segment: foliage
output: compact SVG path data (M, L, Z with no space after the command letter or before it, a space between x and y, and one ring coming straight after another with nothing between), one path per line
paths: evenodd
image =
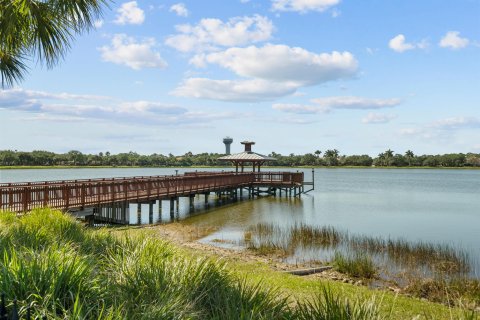
M27 70L26 60L35 55L38 61L51 68L66 54L74 37L91 29L95 20L100 18L102 7L107 4L107 0L78 0L74 1L64 0L0 0L0 74L2 87L11 86L16 82L22 80Z
M5 292L8 300L18 299L20 305L35 305L35 318L45 314L50 319L86 318L93 319L133 318L142 319L285 319L292 313L285 298L279 298L276 290L267 288L260 284L252 285L243 280L238 280L219 262L204 258L190 259L165 242L151 237L117 238L100 231L86 229L72 218L57 211L42 208L19 218L12 213L0 212L0 291Z
M85 228L71 217L50 209L41 209L20 217L8 212L0 212L0 291L5 291L7 302L17 298L21 317L25 319L26 305L33 305L33 318L41 318L43 314L49 319L288 319L390 319L394 305L424 307L428 303L400 297L398 303L390 300L385 306L384 301L375 301L371 292L366 296L364 288L348 286L344 287L349 293L336 291L317 286L320 282L268 270L255 263L254 271L237 272L243 267L227 267L224 263L194 254L189 254L155 237L147 236L142 232L136 236L112 236L111 230L94 230ZM288 286L293 279L295 288L304 283L310 289L319 288L316 295L297 298L290 296L283 286ZM465 318L476 319L476 314L465 311ZM440 306L435 306L435 315L447 310ZM271 282L269 277L281 277L281 283ZM325 231L329 238L335 237L329 229ZM282 284L282 291L271 287ZM403 315L418 314L418 311L408 312ZM331 284L336 288L342 284ZM387 300L392 298L386 293Z
M149 155L143 155L133 152L114 154L109 152L94 154L84 154L76 149L63 154L57 154L52 152L37 150L29 152L6 150L0 151L0 166L129 166L152 167L168 167L209 166L228 165L217 160L222 154L212 153L205 153L195 154L188 152L177 157L172 154L164 155L156 153ZM268 156L276 157L277 161L268 164L272 166L368 166L422 167L480 167L480 154L461 154L427 155L417 156L408 150L405 155L396 154L390 149L374 158L367 155L340 155L338 149L326 150L322 158L320 150L302 155L291 154L286 156L273 152Z

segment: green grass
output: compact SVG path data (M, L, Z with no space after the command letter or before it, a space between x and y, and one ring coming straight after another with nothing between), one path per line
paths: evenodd
M448 309L444 306L373 291L364 288L331 282L297 277L279 272L274 272L265 264L234 261L187 250L166 242L141 229L88 229L68 216L50 209L37 209L19 218L11 213L0 212L0 291L5 292L8 302L18 298L19 306L33 305L34 317L45 315L50 319L312 319L409 319L418 314L438 319L461 319L464 315L462 310ZM21 312L24 318L26 310L22 307Z

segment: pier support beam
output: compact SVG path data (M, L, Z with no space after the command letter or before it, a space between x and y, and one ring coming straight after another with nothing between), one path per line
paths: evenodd
M170 217L171 221L174 221L174 212L175 198L170 198Z
M153 224L154 223L153 220L154 206L154 202L150 202L149 205L149 224Z
M162 221L162 201L160 198L158 201L158 223L161 223Z
M141 207L141 203L137 203L137 224L140 225L141 223L141 218L142 214Z
M194 201L195 195L190 195L189 198L189 208L190 212L194 212Z

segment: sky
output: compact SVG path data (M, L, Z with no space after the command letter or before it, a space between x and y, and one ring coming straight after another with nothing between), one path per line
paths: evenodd
M388 149L401 153L411 149L415 154L431 154L480 152L480 0L363 0L243 0L123 1L117 0L104 10L103 18L95 22L95 29L76 38L64 59L52 69L45 68L32 57L26 79L12 88L0 90L0 148L23 151L42 150L61 152L76 150L86 153L134 151L143 154L159 153L180 155L185 153L224 152L223 137L233 137L232 152L243 151L240 141L255 140L254 151L262 153L300 154L336 148L342 154L367 154L374 156Z

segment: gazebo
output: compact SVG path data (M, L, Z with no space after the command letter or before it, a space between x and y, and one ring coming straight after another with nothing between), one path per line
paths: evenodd
M240 142L246 147L244 152L228 155L218 158L218 160L223 161L228 161L235 165L237 174L240 166L241 172L244 172L245 165L252 164L253 168L253 172L257 171L260 172L260 169L263 164L270 161L276 161L277 159L272 157L266 156L256 153L251 150L251 146L255 144L255 142L247 141Z

